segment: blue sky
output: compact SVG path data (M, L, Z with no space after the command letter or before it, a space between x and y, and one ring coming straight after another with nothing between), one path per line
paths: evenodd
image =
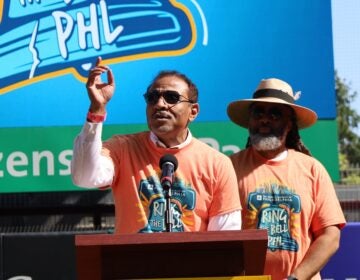
M352 107L354 109L360 114L360 0L332 0L333 35L334 49L334 58L335 68L342 79L345 79L350 86L352 92L355 91L359 93ZM358 127L357 132L360 136L360 127Z

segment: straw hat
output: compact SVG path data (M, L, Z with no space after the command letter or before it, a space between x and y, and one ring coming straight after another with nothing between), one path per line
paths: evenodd
M249 105L255 102L265 102L283 104L287 105L293 108L297 117L297 124L299 129L308 127L314 124L317 120L317 114L312 110L295 104L295 102L300 96L300 92L293 93L291 86L287 83L281 80L274 78L262 79L253 95L253 99L245 99L232 102L228 105L227 111L228 115L233 122L245 128L248 128L249 112Z

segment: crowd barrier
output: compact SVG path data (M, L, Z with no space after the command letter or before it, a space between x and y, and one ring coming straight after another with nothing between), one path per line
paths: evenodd
M332 279L337 280L360 280L360 223L348 223L342 231L341 236L340 245L339 249L326 265L322 271L321 275L323 280L328 280Z

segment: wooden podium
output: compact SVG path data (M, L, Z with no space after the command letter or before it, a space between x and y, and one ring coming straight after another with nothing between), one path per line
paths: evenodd
M122 234L124 235L104 234L78 235L75 238L77 269L77 275L79 280L98 280L131 279L162 278L234 276L255 275L263 275L263 271L267 246L267 230L241 230L239 231L227 231L199 232Z

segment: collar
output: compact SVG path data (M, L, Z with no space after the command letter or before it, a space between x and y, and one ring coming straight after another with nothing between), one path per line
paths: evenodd
M277 162L283 160L287 157L288 153L288 149L285 150L276 156L276 157L271 159L271 161Z
M174 146L170 147L168 147L171 149L180 149L186 146L190 143L192 139L192 135L189 129L188 130L187 136L184 142ZM168 148L156 135L151 131L150 132L150 139L156 146L164 148Z

